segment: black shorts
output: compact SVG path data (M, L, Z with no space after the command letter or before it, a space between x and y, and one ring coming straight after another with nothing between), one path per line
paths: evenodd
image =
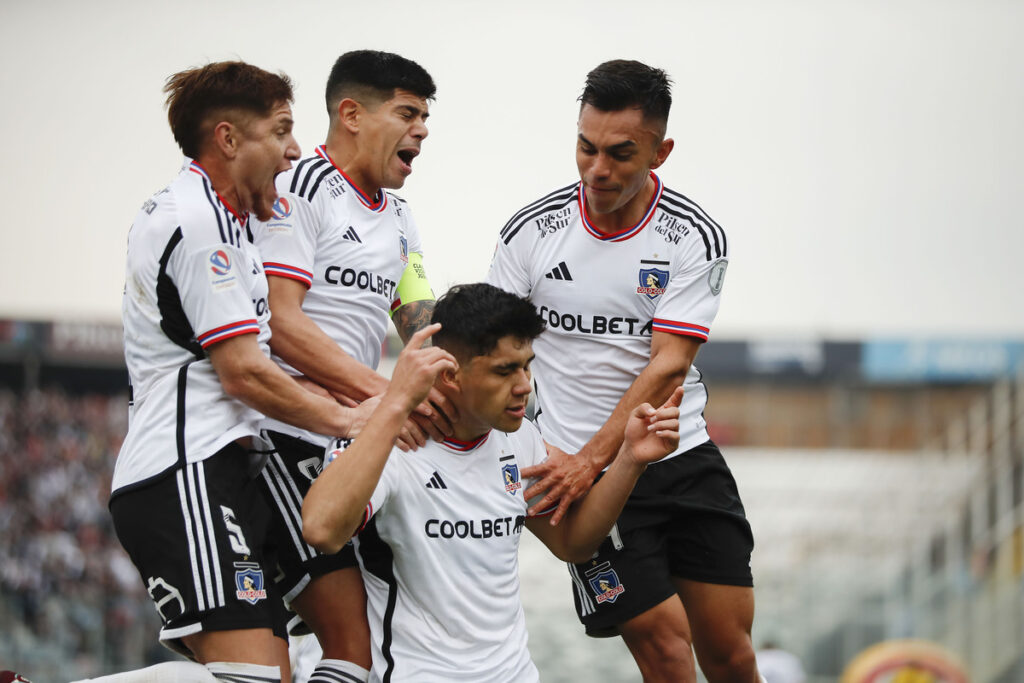
M168 648L191 657L181 638L201 631L271 628L275 635L286 639L286 613L280 594L270 580L276 561L268 556L265 544L270 515L254 479L248 476L249 454L234 442L203 461L189 464L141 487L113 495L109 505L118 538L135 565L164 623L158 638Z
M272 513L271 534L280 570L274 579L288 606L311 580L337 570L359 566L351 540L338 552L331 555L322 554L303 540L302 533L301 505L312 483L323 469L324 447L274 431L267 431L266 435L275 447L262 472L261 480L264 495Z
M597 637L617 635L617 625L652 608L677 592L672 577L722 585L753 586L750 566L753 538L734 479L717 446L709 441L674 458L649 466L638 482L609 537L604 540L596 556L585 563L569 564L577 613L588 634Z

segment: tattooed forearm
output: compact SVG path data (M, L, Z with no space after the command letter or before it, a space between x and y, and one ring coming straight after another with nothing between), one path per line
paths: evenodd
M418 330L430 324L431 317L436 303L432 300L420 300L401 306L393 315L393 321L396 329L403 342L407 342L410 337Z

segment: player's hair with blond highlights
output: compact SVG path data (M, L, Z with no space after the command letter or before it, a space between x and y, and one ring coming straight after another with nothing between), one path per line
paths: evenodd
M277 105L293 102L292 82L285 73L275 74L238 60L212 63L177 73L167 79L164 89L167 96L168 119L175 139L185 155L194 158L198 157L205 139L218 121L249 116L267 117Z

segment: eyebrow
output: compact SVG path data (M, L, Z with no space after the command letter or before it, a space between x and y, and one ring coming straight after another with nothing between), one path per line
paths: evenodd
M532 354L524 363L519 363L514 361L492 367L495 371L512 370L522 367L527 367L535 359L536 355Z
M632 149L638 147L637 143L631 140L628 140L612 145L606 148L606 151L611 152L625 151L628 149ZM578 139L585 144L596 149L598 147L581 134L578 134Z
M404 110L414 116L417 116L421 115L425 119L429 117L429 112L423 110L419 108L412 105L402 104L397 107L398 110Z

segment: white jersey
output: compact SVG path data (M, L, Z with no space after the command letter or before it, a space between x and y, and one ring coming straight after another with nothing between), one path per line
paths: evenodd
M685 335L706 341L720 302L719 297L728 261L726 235L694 202L670 190L652 173L657 189L643 218L637 224L612 235L602 233L589 224L580 183L567 186L520 210L501 231L487 281L532 301L548 326L533 345L536 356L533 366L537 404L536 421L546 441L569 453L578 452L602 426L628 388L649 362L653 331ZM708 440L703 411L708 397L698 369L692 365L684 382L685 393L681 407L679 449L669 458Z
M126 360L132 388L129 429L115 464L112 491L143 483L174 468L205 459L239 437L257 434L261 414L226 394L205 352L213 344L241 334L257 334L260 345L269 356L267 284L258 252L249 239L247 216L240 216L218 196L202 166L193 161L185 165L177 178L143 205L129 233L125 290L122 309Z
M397 303L397 287L411 252L422 253L419 232L405 201L383 190L376 201L366 196L330 158L323 145L317 151L277 178L278 199L270 222L254 224L254 239L262 255L267 275L296 279L308 288L301 309L351 357L374 370L378 367L388 326L390 308ZM326 446L328 438L271 419L263 426ZM276 355L274 359L291 375L300 374Z
M355 538L367 593L373 648L372 681L507 683L537 681L539 676L528 652L525 620L519 594L518 549L527 509L523 493L528 484L520 478L521 469L544 461L545 448L535 427L526 421L517 432L509 434L494 430L474 443L430 441L413 454L393 449L366 512L368 523Z

